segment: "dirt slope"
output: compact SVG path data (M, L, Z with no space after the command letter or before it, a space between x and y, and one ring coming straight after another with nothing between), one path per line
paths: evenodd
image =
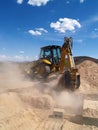
M85 60L82 60L85 58L81 59L80 62L81 60L83 61L76 66L78 67L81 77L81 85L82 83L81 89L85 91L86 89L89 93L89 91L97 91L98 89L98 79L97 81L98 77L98 60L90 58L89 58Z
M72 92L68 92L64 91L60 93L54 91L53 88L57 82L57 79L51 82L47 83L42 83L38 81L32 81L24 77L23 72L20 68L24 69L24 68L28 67L29 69L32 63L18 63L13 63L15 64L9 63L0 63L0 130L66 130L98 130L98 76L98 60L92 58L86 57L80 57L76 59L77 66L79 70L81 77L81 86L78 91ZM59 106L60 109L64 109L64 117L62 118L56 118L52 117L54 108ZM80 108L82 108L83 103L84 105L84 109L81 113ZM69 117L68 112L73 114L74 113L75 114L70 116ZM82 114L82 116L77 116L79 115L77 114ZM70 111L69 109L70 106Z

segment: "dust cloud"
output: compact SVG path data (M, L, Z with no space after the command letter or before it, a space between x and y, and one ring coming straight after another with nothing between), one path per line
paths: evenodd
M82 69L80 73L81 77L81 85L79 89L74 91L69 91L63 88L62 90L58 85L59 77L57 74L55 79L50 80L47 82L42 82L38 80L31 80L25 75L24 75L23 71L27 66L29 69L32 64L30 62L29 65L26 63L19 64L21 63L4 62L3 64L1 61L0 66L0 130L17 130L15 129L22 130L33 129L33 130L37 129L38 130L48 130L53 129L55 130L60 129L64 130L73 128L75 130L79 130L86 129L90 130L93 129L97 130L98 128L98 90L98 84L96 79L98 79L98 75L97 71L98 67L97 65L93 68L93 63L86 68L83 64L78 67ZM54 110L60 110L61 112L65 112L64 118L60 119L61 118L56 118L53 116ZM93 77L93 80L91 80L91 73ZM95 82L93 81L96 81L96 86L94 86ZM94 71L90 71L94 69L92 68L96 69ZM78 115L82 115L82 117L80 116L76 116ZM60 88L61 89L54 89L56 88ZM59 108L60 109L55 109L55 108ZM92 90L94 90L93 94ZM85 70L84 72L82 71Z
M0 93L3 92L4 92L11 89L15 89L19 88L19 89L23 87L31 86L33 84L30 82L27 81L29 80L24 79L24 77L20 69L19 70L19 66L17 64L8 62L3 62L0 66Z
M61 106L59 107L65 108L65 112L69 115L71 114L80 115L82 114L83 106L83 102L84 98L83 95L78 92L68 92L70 91L66 92L68 91L64 91L60 93L54 92L53 96L58 107Z
M63 91L55 91L55 86L57 87L58 78L52 81L47 82L49 83L45 83L35 80L37 81L32 81L28 78L24 76L24 75L19 67L19 65L14 63L6 62L5 63L2 63L1 67L0 65L0 93L9 92L16 92L21 100L28 105L36 108L49 109L56 107L60 107L66 109L64 110L72 114L74 113L77 114L81 114L83 103L83 98L78 91L76 92L70 92L65 90Z

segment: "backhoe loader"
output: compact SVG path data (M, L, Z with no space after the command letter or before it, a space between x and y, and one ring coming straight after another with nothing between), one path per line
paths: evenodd
M65 37L64 40L64 45L63 43L62 47L57 45L53 45L47 46L41 48L39 60L35 62L35 65L31 68L30 73L31 78L44 79L48 79L49 76L57 72L59 72L60 75L61 73L61 77L58 83L60 86L60 83L62 83L64 87L71 88L79 88L80 84L80 73L79 75L78 70L75 65L74 59L72 55L72 38Z

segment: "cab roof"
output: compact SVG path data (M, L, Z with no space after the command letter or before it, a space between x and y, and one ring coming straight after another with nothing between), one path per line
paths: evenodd
M41 47L41 49L53 49L62 48L60 46L56 45L51 45L47 46Z

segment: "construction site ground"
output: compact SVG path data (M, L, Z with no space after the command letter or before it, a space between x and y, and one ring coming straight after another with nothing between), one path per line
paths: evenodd
M23 72L20 70L28 66L30 67L30 63L26 64L26 66L24 62L21 66L19 63L15 63L5 62L0 63L0 130L98 130L98 64L96 59L92 60L89 58L85 58L87 59L80 58L77 62L77 66L79 70L81 77L81 85L79 89L75 91L67 91L66 89L62 91L56 92L53 87L58 87L57 85L58 79L55 79L46 83L41 82L36 80L33 81L28 78L24 76Z

